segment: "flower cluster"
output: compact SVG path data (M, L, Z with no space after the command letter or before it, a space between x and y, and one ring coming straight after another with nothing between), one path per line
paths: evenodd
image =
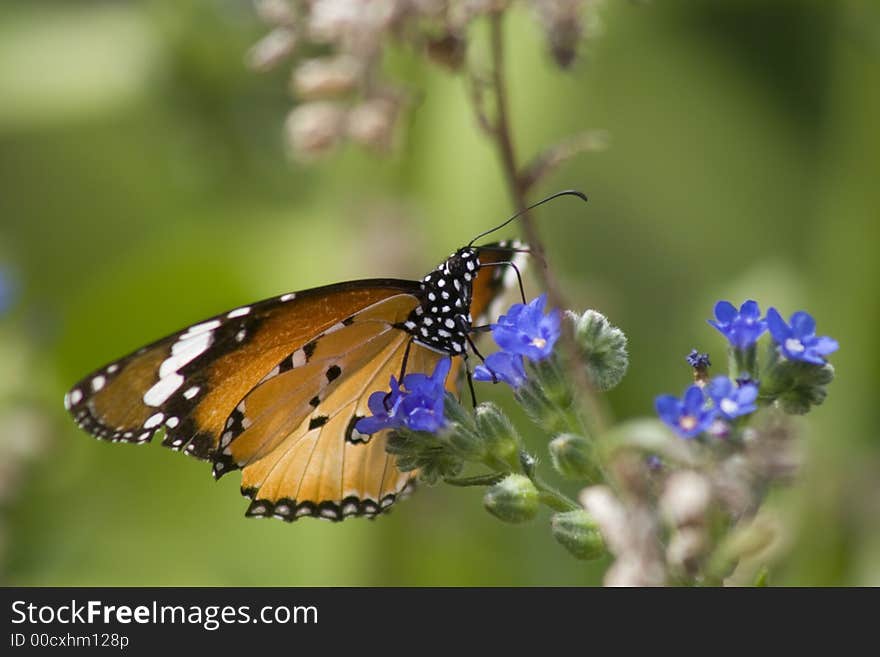
M492 325L492 333L495 341L502 350L487 357L485 363L475 368L474 379L480 381L504 382L516 390L527 380L523 358L536 362L547 359L552 353L561 331L561 313L554 309L545 315L546 294L542 294L528 304L515 304Z
M726 337L734 349L744 350L754 345L764 332L768 329L781 354L791 360L796 360L824 366L826 357L838 349L839 345L835 340L825 336L816 336L816 327L814 319L808 313L801 311L795 312L787 324L775 308L769 308L765 318L761 318L759 305L753 300L744 301L738 312L730 302L720 300L715 307L715 320L707 321Z
M728 422L749 414L757 409L755 402L758 396L758 387L752 383L737 384L725 376L717 376L710 381L705 390L699 385L691 385L680 399L672 395L660 395L654 403L659 417L683 438L692 438L711 429L715 432L723 434L726 430L726 426L714 424L718 421Z
M443 358L438 362L431 376L419 373L405 375L401 386L392 374L390 381L391 392L380 391L372 393L368 401L368 405L372 415L359 420L355 426L356 430L363 434L372 434L385 429L407 428L412 430L433 433L444 427L446 423L444 411L445 381L451 367L451 359Z
M491 326L495 342L504 349L489 356L484 364L475 369L474 378L479 381L503 381L516 389L526 381L524 358L537 362L549 358L560 335L561 314L555 310L545 315L546 295L542 295L528 304L515 304ZM445 358L439 361L431 376L419 373L407 374L401 383L392 375L390 379L390 391L374 392L367 402L372 415L359 420L355 427L360 433L371 434L386 429L406 429L431 433L435 433L446 425L444 413L445 381L451 367L451 359Z
M814 319L804 311L794 313L787 324L776 309L771 307L762 319L758 303L748 299L738 309L728 301L719 301L714 308L715 319L707 321L728 339L731 351L732 380L726 376L717 376L709 381L708 372L711 363L708 355L693 349L686 359L695 372L696 384L689 387L680 399L671 395L661 395L655 399L655 408L659 417L682 438L693 438L707 432L719 436L728 436L729 423L756 411L759 398L768 403L778 401L783 409L789 412L804 412L824 398L824 386L830 381L825 358L838 349L838 343L829 337L817 336ZM755 344L768 329L772 340L771 351L764 370L759 370Z
M307 161L328 152L345 139L379 152L387 151L393 142L396 125L407 96L400 85L387 80L382 71L383 55L392 44L402 44L452 72L466 71L469 27L480 18L501 16L509 3L503 0L315 0L302 3L290 0L255 0L257 14L270 28L269 33L253 46L248 55L249 66L258 71L270 70L286 60L294 60L289 87L298 102L285 123L286 138L295 157ZM545 31L552 55L560 67L567 68L575 58L580 41L598 32L598 2L594 0L532 0L537 20Z

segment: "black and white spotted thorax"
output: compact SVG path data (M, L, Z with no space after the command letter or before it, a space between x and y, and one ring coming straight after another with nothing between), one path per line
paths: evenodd
M453 355L464 353L472 323L470 310L473 282L481 265L475 248L465 247L453 253L434 270L427 274L421 282L422 292L422 302L410 314L403 326L407 332L413 335L416 342L431 349Z

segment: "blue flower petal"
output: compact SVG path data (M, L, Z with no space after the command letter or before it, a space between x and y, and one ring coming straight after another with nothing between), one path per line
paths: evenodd
M758 396L758 387L753 384L745 384L738 390L737 401L742 405L754 404Z
M758 303L753 300L747 300L742 305L739 312L740 316L748 319L757 320L760 318L760 309Z
M816 338L813 348L819 355L826 356L838 350L839 348L839 343L835 340L826 336Z
M812 316L805 312L800 311L793 314L790 319L790 323L792 331L795 337L802 338L809 337L815 335L816 324Z
M720 323L727 324L734 320L737 314L736 308L729 301L720 301L715 304L714 312L715 316Z
M505 382L515 389L521 386L525 382L526 378L522 356L505 352L496 352L487 357L484 365L477 366L474 371L474 378L479 381Z
M681 412L681 403L679 399L673 395L667 394L656 397L655 401L655 408L660 419L669 424L675 425Z
M774 307L768 308L766 319L768 327L772 337L777 344L781 344L792 335L791 330L779 313Z
M388 418L373 417L370 416L359 419L355 425L355 429L362 434L370 435L391 427Z
M724 398L732 394L734 387L734 385L727 376L717 376L710 381L707 387L707 391L711 399L719 399Z
M705 397L701 388L696 385L692 385L685 392L683 400L684 410L689 413L696 415L701 411L705 403Z

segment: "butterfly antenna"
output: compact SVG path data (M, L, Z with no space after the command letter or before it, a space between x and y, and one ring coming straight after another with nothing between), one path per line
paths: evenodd
M551 195L543 199L524 209L517 212L502 223L497 226L478 235L469 242L467 246L472 246L474 242L484 237L501 229L522 215L535 208L554 199L563 196L576 196L586 202L588 201L587 196L582 192L575 190L564 190Z

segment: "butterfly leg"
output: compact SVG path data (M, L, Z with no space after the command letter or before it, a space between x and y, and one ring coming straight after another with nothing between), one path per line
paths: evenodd
M402 360L400 374L397 382L402 382L406 372L411 346L414 340L411 337L407 343ZM389 400L392 394L390 390L383 399L383 404L387 412L390 411Z
M465 367L468 385L472 401L473 408L477 408L477 402L470 364L469 359L467 352L463 352L463 359Z
M475 355L485 364L486 359L479 350L474 342L468 334L474 330L473 326L469 331L467 326L462 325L467 343ZM472 373L469 364L469 358L466 350L463 354L467 375L474 407L477 405L472 378ZM494 373L488 368L492 375L493 383L497 383L498 381Z
M524 291L522 276L519 268L513 261L501 261L499 262L486 263L480 265L480 269L488 267L503 266L508 266L512 267L516 275L523 305L527 303Z

